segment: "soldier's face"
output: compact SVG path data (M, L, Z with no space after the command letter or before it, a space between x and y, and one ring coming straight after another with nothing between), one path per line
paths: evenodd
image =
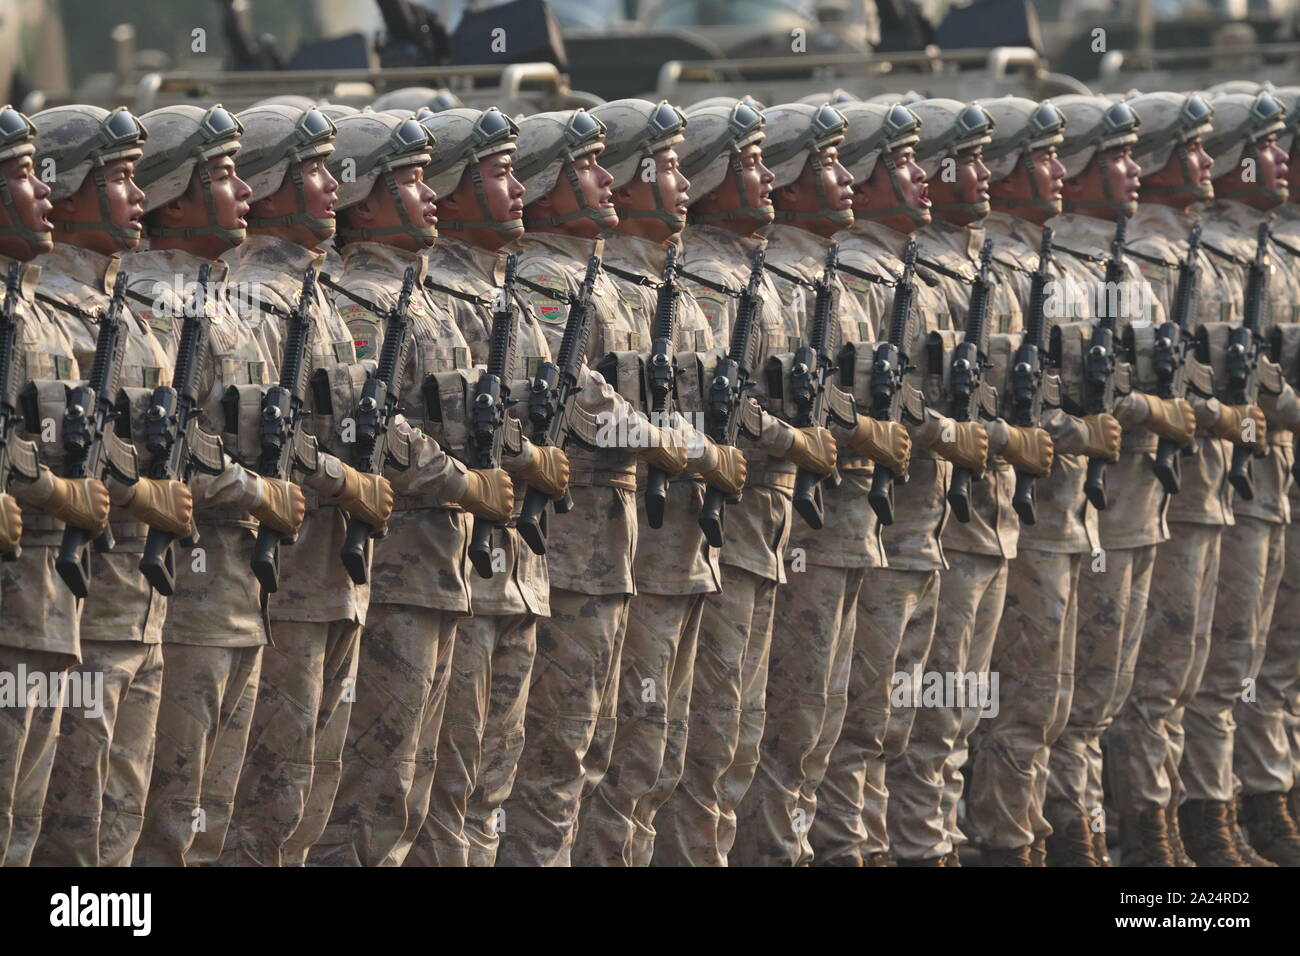
M1213 199L1214 195L1211 172L1213 160L1204 149L1202 139L1198 136L1174 149L1165 165L1158 171L1142 175L1140 200L1184 209L1197 202Z
M322 222L315 231L305 225L278 226L261 229L265 234L274 235L312 249L332 236L335 228L333 224L338 183L326 169L324 157L315 157L300 163L300 173L303 183L304 208L300 211L298 196L292 176L288 173L275 193L253 203L253 211L258 218L273 219L294 215L301 212Z
M1237 167L1214 181L1215 194L1223 198L1236 200L1260 210L1264 211L1286 202L1289 196L1289 170L1286 153L1278 146L1275 134L1256 140L1253 158L1245 151Z
M103 171L109 218L113 225L132 234L134 238L117 237L103 230L68 233L66 241L106 255L111 255L123 249L135 249L143 230L144 205L145 195L134 181L134 160L118 159L105 164ZM75 223L88 223L102 221L99 187L95 176L88 174L74 194L56 202L52 218L56 221Z
M1105 219L1114 219L1121 212L1113 203L1125 204L1125 215L1132 215L1135 209L1139 191L1140 167L1133 159L1130 145L1100 151L1092 158L1082 172L1065 183L1064 207L1070 211Z
M752 235L773 222L772 199L772 186L775 176L764 163L760 143L753 143L742 148L736 157L740 170L739 177L729 168L718 186L696 202L693 208L700 216L734 212L742 207L747 210L746 216L720 220L713 224L717 227L744 236Z
M354 218L358 215L365 217L365 228L395 229L408 222L417 227L435 228L438 221L436 214L436 193L423 182L423 166L404 166L392 171L397 194L395 199L382 175L376 182L369 196L357 206ZM386 243L410 251L419 251L434 241L429 237L419 237L405 233L392 233L382 238Z
M207 161L207 171L211 184L211 191L218 227L227 230L244 229L247 225L245 218L248 214L251 189L237 174L234 160L229 156L220 156ZM202 184L197 176L192 179L191 187L197 184L200 190L197 199L201 214L206 216L201 190Z
M1058 161L1055 145L1031 150L1027 162L1018 162L1010 176L990 185L990 199L996 207L999 200L1017 200L1017 204L1004 207L1007 212L1040 225L1060 212L1066 168ZM1037 200L1032 206L1021 204Z
M964 226L983 217L975 207L982 206L984 215L988 212L990 172L982 161L983 147L978 146L961 151L957 156L941 163L939 175L928 182L931 198L934 204L934 214L939 218L956 225Z
M806 163L797 180L776 190L773 203L782 210L801 213L814 213L826 210L849 214L842 221L830 218L803 219L795 224L807 230L828 238L838 231L852 225L853 193L853 177L839 161L838 149L833 145L819 149L817 164Z
M631 181L615 190L613 199L620 214L619 232L656 241L663 241L676 234L684 224L688 203L689 181L680 170L678 155L671 147L657 152L651 157L643 157L636 169ZM679 217L678 224L672 224L662 217L626 217L622 211L654 212L660 208Z
M0 175L13 205L0 202L0 226L20 226L30 231L44 234L44 240L33 243L14 235L0 235L0 253L15 259L25 261L53 249L51 213L53 206L49 199L51 189L36 176L32 159L29 155L0 161ZM15 211L18 222L13 221Z
M894 148L890 155L894 171L883 160L877 162L868 178L853 188L854 211L897 231L908 233L929 222L932 203L924 171L915 161L915 152L912 145ZM900 206L923 211L923 215L916 218L901 212L884 216L871 216L872 211ZM895 191L895 186L901 194L901 202Z
M581 195L581 201L575 193L569 175L562 173L550 197L554 213L561 215L577 212L582 209L597 211L601 219L599 223L587 216L571 219L560 227L566 233L596 239L604 229L617 228L619 221L612 198L613 177L599 163L599 155L603 148L578 158L572 165Z
M330 219L334 217L334 208L337 196L338 183L328 171L324 156L306 160L302 165L303 191L307 215L320 219Z
M477 169L487 207L483 209L475 184L473 170L467 167L455 189L439 200L443 221L489 221L499 223L522 219L525 188L513 175L513 158L511 153L504 152L485 157L477 162ZM474 227L458 234L459 238L473 245L493 251L524 235L522 224L506 232L488 227Z
M206 161L205 168L209 181L216 227L227 230L246 230L251 189L236 173L235 164L231 156L219 156ZM184 195L153 210L149 215L149 227L205 229L211 225L203 180L196 168ZM152 239L153 249L181 248L208 259L215 259L232 246L232 240L225 236L204 233L191 237L165 236ZM235 244L243 239L234 239Z

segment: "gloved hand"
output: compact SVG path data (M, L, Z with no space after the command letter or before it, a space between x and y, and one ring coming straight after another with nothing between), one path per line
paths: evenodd
M742 452L737 447L714 444L713 448L717 451L718 463L714 470L701 472L700 477L712 487L721 491L730 498L738 497L743 490L747 477L747 462Z
M32 502L33 506L70 525L80 528L98 536L108 524L110 500L108 488L97 479L68 479L50 474L52 481L51 492L42 502Z
M360 472L348 465L344 465L344 485L341 491L331 499L331 503L337 505L350 516L358 519L375 528L384 528L392 512L394 494L390 483L382 475Z
M1232 442L1237 445L1252 447L1256 452L1261 454L1267 451L1267 428L1264 413L1259 407L1252 405L1231 406L1223 405L1218 419L1209 429L1218 437ZM1253 442L1245 440L1247 429L1245 424L1247 419L1253 419L1255 423Z
M1008 426L1008 439L1000 454L1017 470L1040 476L1049 475L1054 459L1054 446L1050 435L1043 429L1035 427Z
M1114 417L1106 413L1099 413L1082 419L1088 432L1083 453L1090 458L1097 458L1107 461L1117 461L1119 457L1122 428Z
M562 498L568 487L570 470L569 459L559 447L533 445L534 454L530 465L517 473L517 477L523 482L554 499Z
M910 464L911 438L905 426L899 423L881 421L867 416L859 415L856 427L850 438L850 447L856 453L885 466L897 475L906 473Z
M287 480L277 479L261 478L260 485L261 496L258 505L251 510L252 515L260 522L267 525L281 534L291 537L296 535L305 517L306 505L305 498L299 486Z
M1194 411L1190 403L1182 399L1163 399L1150 395L1139 393L1148 405L1148 418L1144 424L1148 430L1163 438L1171 439L1182 445L1191 441L1194 434L1196 423Z
M646 429L649 439L646 446L636 449L637 458L671 476L679 475L685 469L687 462L687 449L680 433L670 428L656 428L652 426Z
M22 530L21 507L11 495L0 493L0 554L14 551L18 546L21 538Z
M177 480L158 480L140 477L132 487L133 493L123 507L131 516L153 528L181 537L189 535L193 529L193 503L191 491L185 483Z
M474 515L496 523L503 523L509 520L512 514L514 501L514 488L510 476L502 469L467 470L467 490L458 503L463 509Z
M955 439L951 442L939 441L934 444L934 452L954 464L969 470L975 478L981 476L987 467L988 449L988 436L985 428L980 422L952 422Z
M828 429L813 426L794 430L794 441L783 457L799 467L820 475L828 475L834 470L838 454L838 449L835 439Z

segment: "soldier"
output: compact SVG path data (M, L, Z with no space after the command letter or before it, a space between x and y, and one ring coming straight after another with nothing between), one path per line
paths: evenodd
M885 562L866 573L860 593L846 715L818 798L820 813L812 819L811 845L823 864L883 866L888 849L886 768L889 760L905 751L914 713L911 705L893 708L894 699L909 700L907 688L923 667L934 633L940 583L939 570L946 566L939 540L948 510L943 497L953 462L981 476L986 464L989 440L981 422L954 423L922 405L920 387L928 334L949 324L932 276L922 273L915 277L916 303L907 361L917 371L907 376L904 420L911 434L912 454L907 483L896 491L893 521L882 533ZM887 334L893 299L883 292L903 273L902 257L911 234L931 220L924 172L914 163L921 122L907 107L860 103L841 107L850 124L840 157L853 177L853 226L839 234L848 290L858 298L865 313L880 315L881 334ZM869 399L865 369L859 400Z
M509 520L513 498L512 482L502 469L467 469L454 460L441 465L447 472L434 491L398 496L387 535L375 545L370 602L358 666L356 698L344 753L343 774L329 824L309 858L312 865L401 865L427 810L434 768L418 755L436 752L458 620L470 611L467 540L472 515L493 523ZM407 304L412 340L401 375L401 404L407 415L422 419L422 432L436 424L424 399L426 377L469 365L469 350L457 327L423 287L424 261L420 253L437 238L434 193L423 181L423 168L435 147L418 121L381 114L360 114L343 118L328 167L340 184L336 213L342 212L338 236L344 272L330 284L339 315L346 321L360 360L378 357L383 350L388 310L395 308L407 268L416 267L418 283ZM526 445L520 452L531 467L517 470L537 481L545 458ZM435 571L411 568L410 556L419 554ZM431 460L413 463L418 470L429 469Z
M1036 523L1021 525L1016 560L1009 567L1004 613L989 667L1000 676L998 707L976 730L967 817L973 839L984 847L991 865L1043 866L1048 825L1041 812L1050 745L1066 721L1071 690L1079 571L1082 555L1093 547L1095 528L1084 527L1083 486L1086 455L1112 460L1119 455L1120 427L1107 413L1081 419L1045 407L1040 423L1052 439L1054 452L1051 474L1037 482ZM983 159L990 171L990 213L985 222L986 235L995 240L994 269L1014 291L1025 314L1032 272L1037 269L1043 224L1060 212L1064 167L1056 158L1056 147L1063 141L1064 118L1055 106L1015 97L978 101L994 119L993 141L985 146ZM1058 284L1062 274L1058 263L1052 275Z
M1261 855L1280 865L1300 864L1300 838L1296 837L1300 816L1300 736L1296 736L1295 702L1300 694L1300 550L1300 530L1294 522L1287 527L1285 563L1263 661L1258 673L1253 700L1239 697L1233 708L1236 731L1233 766L1240 783L1241 818L1253 846ZM1279 265L1300 276L1300 139L1294 134L1300 123L1300 86L1280 87L1274 94L1286 107L1287 128L1279 137L1279 145L1287 151L1288 202L1273 210L1272 236L1279 253ZM1296 322L1294 308L1288 316L1285 306L1274 311L1274 320ZM1298 383L1293 358L1282 370L1293 387ZM1296 514L1297 490L1293 481L1289 498L1292 515Z
M935 632L926 666L929 675L962 675L965 697L918 709L907 750L888 766L890 844L899 866L958 866L957 848L967 840L956 824L956 808L965 781L960 771L968 755L967 740L980 718L980 688L989 688L989 662L1003 611L1009 561L1015 557L1020 522L1012 507L1016 469L1043 476L1051 469L1052 441L1042 429L1010 426L1000 419L986 422L992 453L984 481L969 484L969 521L948 520L941 541L948 567L942 576ZM954 330L964 328L985 235L982 223L989 210L989 172L982 159L983 149L991 141L992 119L979 104L932 98L908 106L922 121L915 157L929 184L932 221L916 233L925 250L920 262L933 273ZM1009 353L1006 331L1021 327L1020 307L1012 287L990 270L992 285L987 314L990 360Z
M1260 369L1260 404L1268 419L1236 437L1254 447L1253 496L1233 495L1231 523L1221 532L1218 574L1208 645L1198 642L1186 683L1174 697L1174 710L1167 719L1172 774L1151 775L1134 759L1130 797L1142 810L1165 795L1164 778L1168 775L1169 813L1177 808L1185 850L1199 866L1272 866L1245 841L1237 828L1236 786L1232 771L1233 708L1247 682L1254 680L1260 669L1284 561L1285 524L1290 520L1288 496L1294 457L1291 430L1297 423L1293 394L1271 362ZM1216 259L1239 314L1244 315L1248 263L1254 258L1258 226L1288 197L1286 154L1277 144L1286 109L1267 91L1255 95L1236 93L1213 97L1213 130L1206 139L1213 160L1214 200L1197 208L1205 229L1204 246ZM1275 266L1278 250L1269 247L1269 289L1259 322L1262 331L1287 303L1300 301L1300 290L1290 273ZM1140 656L1135 686L1152 696L1165 690L1168 672L1167 657L1158 677L1150 671L1157 661ZM1216 359L1225 339L1210 330L1211 359ZM1158 747L1143 750L1145 761L1154 761ZM1137 742L1129 736L1126 749Z
M309 512L296 544L283 553L278 590L270 601L273 643L263 655L261 681L232 820L221 862L226 865L300 863L325 825L338 783L357 662L357 647L370 589L352 584L339 559L349 517L382 528L391 512L393 490L384 476L358 472L335 456L349 454L341 439L344 418L351 414L361 370L356 363L352 336L319 285L306 307L313 323L308 362L327 381L330 407L316 408L317 389L307 389L305 421L321 446L318 468L304 479ZM238 117L245 128L241 171L251 190L248 240L223 256L231 267L226 282L256 291L236 304L242 319L254 324L269 357L280 364L287 328L281 323L299 301L303 272L321 267L324 254L315 248L333 236L337 183L324 167L336 131L332 122L314 110L303 112L283 105L247 109ZM452 485L458 470L441 454L434 456Z
M633 587L632 563L636 548L635 467L638 459L676 476L687 464L680 436L637 417L631 406L593 373L590 395L581 395L582 406L602 416L602 448L571 452L573 513L553 521L548 548L551 617L538 625L538 655L530 686L518 783L502 809L507 823L499 861L505 865L569 865L581 797L599 784L609 758L615 730L619 659ZM559 352L567 305L578 292L601 231L618 226L609 174L599 165L604 125L583 110L530 115L520 123L516 167L525 191L524 219L529 233L520 241L519 280L539 317L552 352ZM594 286L586 359L631 349L634 323L608 278L601 275ZM639 382L622 382L618 386L639 401Z
M155 756L135 865L174 866L215 862L226 836L258 687L262 649L269 639L257 583L250 566L256 518L291 536L302 522L306 505L300 488L287 480L262 478L228 457L219 476L195 476L195 523L201 550L178 551L168 617L162 633L163 674ZM218 256L244 240L249 188L236 174L234 157L240 147L241 124L226 109L181 105L152 111L141 119L150 135L138 168L137 183L146 191L144 222L151 250L127 256L123 266L131 275L129 294L175 364L184 316L198 304L207 320L197 379L201 427L214 436L226 431L222 397L230 387L259 394L275 373L253 331L240 319L224 293L225 264ZM207 301L193 304L199 270L206 264L211 270ZM228 450L240 454L237 440Z
M49 470L63 462L63 446L57 441L39 441L41 433L28 434L20 427L19 438L28 443L14 453L25 460L8 490L21 507L21 529L11 529L10 537L18 536L22 552L16 560L0 563L0 670L11 675L44 673L52 681L80 660L79 621L80 603L56 575L53 564L67 523L97 536L108 524L109 490L95 478L66 479ZM35 389L41 420L61 421L66 402L65 383L77 378L78 368L69 334L37 306L32 295L41 269L30 260L53 249L50 190L36 174L33 159L36 131L26 116L7 105L0 109L0 271L7 277L17 261L19 285L11 312L18 325L16 342L18 380L4 401L11 404L25 387ZM0 708L0 864L26 865L37 836L62 712L62 696L44 699L20 694L20 705Z
M411 823L421 828L405 865L492 866L499 839L495 829L498 809L509 792L522 745L528 684L536 649L536 618L550 616L546 558L534 554L511 525L494 532L494 544L506 565L489 579L470 575L472 616L459 621L447 694L446 714L434 754L419 753L417 759L435 767L427 817ZM473 363L487 362L495 291L501 287L507 246L523 234L523 187L511 173L518 127L499 110L454 109L436 113L422 110L417 117L437 144L436 155L424 169L425 182L438 194L439 240L425 252L428 293L455 322L465 338ZM519 313L516 368L533 371L550 352L536 315L516 287L515 302Z
M793 521L787 559L792 586L778 591L767 681L766 717L756 778L738 809L738 841L731 861L739 865L795 865L812 859L807 837L815 795L842 719L858 596L866 569L883 565L877 520L867 500L875 456L899 474L907 470L911 441L905 426L858 415L848 394L841 399L851 414L852 427L830 421L842 453L837 464L841 484L823 487L823 528L814 531L802 517ZM767 265L785 309L801 318L804 342L812 333L814 283L821 279L833 235L853 222L851 176L837 159L847 122L833 107L790 103L765 112L765 162L772 165L776 223L770 228ZM838 275L832 275L832 314L841 341L861 342L872 338L872 316L844 288Z
M755 770L763 728L765 682L777 585L786 581L783 560L791 528L791 500L797 467L825 476L832 470L836 455L835 440L825 428L795 429L772 414L763 414L759 439L739 443L747 462L746 488L739 504L726 508L727 531L720 553L721 591L706 597L700 624L688 722L687 745L680 783L655 818L654 864L724 866L736 833L736 808ZM772 174L763 163L764 118L758 108L739 102L691 109L680 150L681 169L693 185L683 243L683 273L718 342L730 342L740 296L749 281L753 257L766 244L757 234L773 221ZM784 311L770 275L765 273L759 291L757 350L750 373L757 377L770 358L789 353L799 344L799 317Z
M70 673L84 679L102 673L106 698L94 713L69 709L64 716L46 800L42 832L31 858L36 865L129 865L142 822L153 753L163 663L160 639L168 603L137 570L150 526L183 536L191 530L191 491L181 482L143 478L124 488L115 477L109 484L117 503L109 529L115 544L109 551L90 550L90 591L82 607L82 662ZM134 167L148 134L125 108L111 112L93 106L68 106L36 113L37 163L53 163L53 222L62 239L38 260L43 272L38 294L67 329L81 369L94 366L99 316L107 307L120 264L119 255L139 245L144 195L134 181ZM153 388L170 380L170 363L163 347L124 302L119 313L125 329L119 384L130 409L128 426L137 454L145 451L145 413ZM120 396L102 396L115 403Z
M1053 101L1067 118L1066 138L1057 155L1067 170L1063 196L1064 213L1049 222L1066 279L1077 284L1091 313L1100 319L1103 308L1115 312L1117 339L1131 374L1131 388L1112 409L1123 430L1120 459L1106 470L1106 508L1097 513L1100 552L1080 574L1078 602L1080 610L1074 658L1074 687L1068 720L1052 748L1045 815L1053 830L1047 846L1049 865L1092 866L1101 864L1093 850L1093 832L1104 830L1100 738L1121 706L1143 631L1157 545L1169 537L1163 518L1168 499L1151 466L1159 437L1184 445L1192 439L1196 419L1189 402L1156 397L1149 328L1158 327L1167 317L1133 257L1122 258L1122 286L1107 287L1108 249L1118 221L1136 212L1140 168L1131 155L1141 118L1127 103L1112 103L1103 97L1065 96Z

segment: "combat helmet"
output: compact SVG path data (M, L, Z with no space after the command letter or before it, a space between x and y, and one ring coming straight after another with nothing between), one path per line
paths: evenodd
M508 115L493 107L485 111L466 108L458 108L437 112L421 108L416 114L416 119L428 132L435 145L430 163L425 168L425 182L441 197L456 190L468 166L480 207L486 214L488 203L478 162L488 156L504 152L515 152L519 127ZM505 221L441 221L442 229L458 232L474 228L488 228L512 235L524 226L521 218Z
M131 249L141 237L139 228L118 226L112 220L104 168L107 163L118 160L137 160L149 135L138 119L124 107L109 111L91 105L71 105L44 110L34 115L31 121L36 130L36 150L41 162L52 161L55 180L51 187L51 199L56 201L69 197L80 189L87 175L94 173L101 220L87 223L55 222L55 229L60 232L105 231L119 248Z
M983 160L990 171L990 182L997 182L1010 176L1020 163L1028 168L1033 150L1061 144L1064 138L1065 116L1053 102L1037 102L1023 97L1007 96L999 98L983 99L975 101L987 110L995 123L991 142L984 147ZM1039 196L1036 178L1028 176L1032 196L1029 200L1010 199L999 200L1004 206L1036 206L1054 216L1061 211L1060 201Z
M339 229L341 243L368 240L390 235L410 235L425 244L432 244L437 235L437 228L411 221L399 194L399 189L393 170L408 166L424 167L431 158L430 138L426 128L412 118L402 119L386 113L371 112L342 117L336 127L335 150L328 162L329 171L339 183L335 213L362 203L382 177L399 213L400 225L377 229Z
M611 209L588 207L573 163L584 156L602 149L606 130L602 122L584 109L540 113L525 117L519 122L514 174L525 187L525 206L549 194L554 189L562 170L567 177L579 206L574 212L534 220L538 225L552 226L587 217L603 227L608 227L617 214Z
M946 159L955 159L963 151L986 145L991 142L994 123L987 111L977 103L963 103L953 99L935 98L912 103L908 108L921 119L921 134L915 150L915 159L929 179L933 179ZM989 202L974 203L933 203L932 209L945 208L958 209L976 220L981 219L989 213Z
M1270 91L1262 89L1255 93L1230 93L1212 97L1211 102L1214 108L1211 131L1204 139L1205 148L1215 161L1211 173L1216 179L1230 172L1244 157L1256 157L1256 140L1275 133L1281 137L1286 131L1286 108ZM1271 195L1272 191L1257 185L1257 189Z
M1168 91L1138 94L1128 99L1128 104L1143 120L1133 150L1133 158L1146 172L1155 173L1165 168L1176 148L1179 156L1184 180L1183 185L1158 187L1143 185L1143 197L1175 193L1193 195L1207 200L1213 197L1213 188L1194 181L1188 164L1186 144L1197 137L1204 137L1211 132L1214 107L1201 93L1176 93Z
M218 104L205 110L195 105L179 104L154 110L142 117L141 122L150 135L134 173L136 182L146 192L145 211L150 212L184 195L196 170L202 186L207 223L204 227L174 227L150 226L149 234L160 237L175 236L190 238L201 235L214 235L233 245L243 242L247 234L244 228L228 229L219 226L207 162L215 157L236 154L240 148L243 127L237 117Z
M1134 145L1137 141L1141 118L1127 101L1113 102L1102 96L1068 94L1050 100L1066 117L1066 128L1063 142L1058 148L1058 159L1066 169L1066 178L1076 177L1084 171L1093 158L1108 149ZM1100 179L1104 199L1067 203L1071 211L1091 208L1111 210L1127 217L1136 213L1136 204L1123 197L1111 196L1111 179L1104 175Z
M840 160L858 183L864 183L872 176L878 162L883 162L890 173L889 179L896 202L896 206L860 212L863 218L879 218L900 214L922 223L927 221L928 211L909 205L906 201L892 153L894 149L919 144L923 121L911 108L900 104L856 103L843 105L842 111L848 122L847 135L840 151Z
M316 108L324 115L337 124L338 120L345 116L355 115L362 111L355 107L344 104L321 104Z
M1296 144L1295 139L1296 133L1300 126L1300 86L1284 86L1272 90L1273 94L1282 104L1286 110L1286 128L1283 132L1278 134L1278 143L1289 155Z
M925 99L921 94L913 90L901 92L892 92L873 95L864 101L871 104L890 106L897 104L907 106Z
M308 216L301 166L307 160L328 155L334 151L333 140L338 130L333 121L315 108L303 111L285 105L254 106L237 115L244 127L240 173L252 190L251 203L270 196L281 187L287 173L294 183L298 207L296 213L274 219L248 217L249 223L264 227L304 225L319 239L329 238L334 228L334 220Z
M765 136L765 122L763 112L743 100L735 100L729 105L694 106L686 112L687 125L684 131L684 139L677 149L682 172L691 182L689 205L711 193L721 185L730 169L737 188L737 195L743 201L746 194L743 183L742 150L751 145L761 143ZM773 218L773 206L766 204L760 207L743 206L722 212L707 214L691 213L692 221L702 223L747 217L766 223Z
M832 91L812 94L800 98L797 102L815 106L819 106L828 103L837 107L843 104L857 102L861 102L861 98L841 88L837 88Z
M590 113L606 126L605 150L601 157L601 164L613 177L612 188L617 189L632 181L643 167L643 160L650 157L652 164L654 154L683 142L687 120L680 109L664 100L657 104L647 100L630 98L612 101L594 107ZM677 232L684 226L684 215L665 209L659 189L653 191L656 206L654 210L620 210L620 218L658 218Z
M254 103L251 108L263 106L287 106L294 109L306 111L316 106L316 102L312 98L298 94L281 94L262 99Z
M818 170L821 166L820 149L843 144L848 125L845 115L836 108L828 104L817 107L802 103L790 103L769 108L764 112L766 137L763 149L765 163L774 173L773 190L796 181L807 164ZM819 210L800 212L775 209L776 219L789 222L807 219L828 219L847 227L853 223L852 209L841 210L831 209L822 176L815 176L814 183L820 206Z
M0 110L0 162L24 156L32 156L35 152L36 129L27 116L11 106L5 105ZM6 210L11 225L0 227L0 235L13 235L19 237L35 249L48 244L52 237L50 232L29 230L23 223L5 178L0 176L0 199Z
M767 108L764 103L747 94L740 98L728 96L719 96L709 97L691 104L685 111L688 116L695 111L716 107L732 108L738 103L743 103L751 109L760 112Z
M435 89L427 87L405 87L382 94L373 102L372 107L376 112L394 109L416 112L423 108L436 112L464 107L464 103L448 89Z
M1245 79L1235 79L1218 83L1208 87L1204 91L1207 95L1214 96L1226 94L1245 94L1253 96L1261 89L1273 89L1273 84L1269 81L1263 82Z

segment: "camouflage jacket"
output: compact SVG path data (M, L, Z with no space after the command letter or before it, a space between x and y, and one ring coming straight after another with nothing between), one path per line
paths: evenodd
M260 603L260 590L249 564L258 526L249 512L260 495L258 476L237 463L239 437L226 433L227 457L225 469L217 476L194 475L192 481L202 560L197 552L178 552L175 592L163 634L164 642L226 647L256 646L267 642L267 629ZM225 296L226 264L220 260L210 262L178 249L134 253L123 258L122 266L129 274L129 290L152 301L152 305L135 304L136 314L149 324L174 367L185 311L192 306L199 269L205 264L212 266L206 308L208 324L197 375L201 412L199 425L211 434L220 436L227 428L222 400L229 386L266 386L276 374L252 328L241 319ZM255 452L256 435L244 434L250 455Z
M110 524L115 546L103 554L91 548L92 586L84 604L81 634L83 640L160 642L168 601L152 589L137 567L149 529L121 508L113 507ZM97 340L99 311L107 306L120 266L119 259L67 244L57 244L53 250L37 259L42 269L38 294L63 305L63 309L48 303L48 314L68 331L80 368L90 370L94 364ZM144 419L153 388L171 381L171 362L147 324L134 315L127 300L119 313L126 327L126 342L120 374L120 386L130 401L130 436L142 461L146 460Z

